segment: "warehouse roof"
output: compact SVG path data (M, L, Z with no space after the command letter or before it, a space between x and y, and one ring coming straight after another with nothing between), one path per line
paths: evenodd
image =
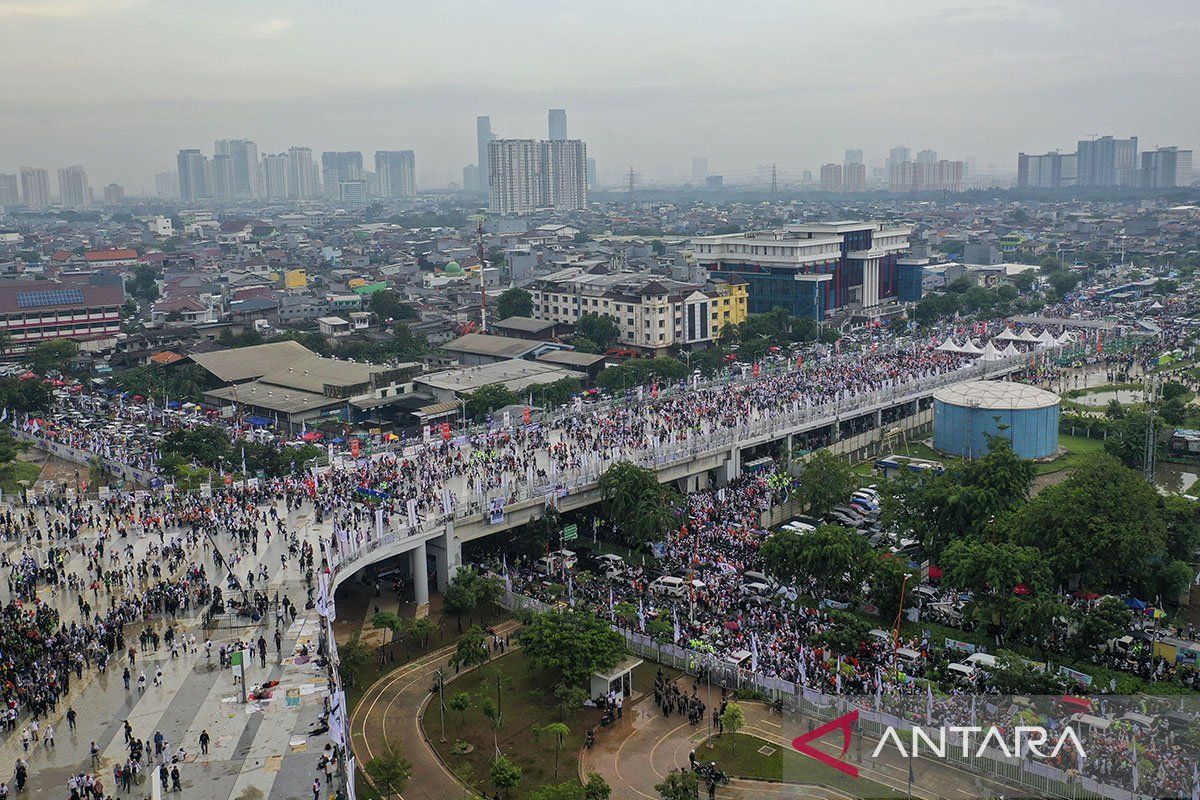
M294 341L285 341L238 348L233 348L212 352L191 354L192 361L211 373L222 382L233 383L259 378L315 355L311 350Z
M520 358L547 345L543 342L477 333L469 333L442 345L442 350L453 353L465 353L502 358Z

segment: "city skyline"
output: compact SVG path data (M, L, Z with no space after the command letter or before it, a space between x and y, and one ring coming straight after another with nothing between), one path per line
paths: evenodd
M791 4L763 3L735 13L714 8L692 20L671 3L651 9L628 7L642 22L631 32L615 21L629 15L576 13L519 26L520 9L469 8L475 23L495 28L526 55L484 68L477 58L441 58L455 15L376 4L329 20L315 3L262 2L231 31L223 2L199 9L183 23L164 3L133 0L47 0L37 3L0 2L0 18L15 40L9 79L0 93L11 122L0 135L0 151L15 162L0 166L7 173L29 163L50 169L82 163L95 187L114 181L146 194L177 151L235 135L256 141L260 152L279 152L296 143L321 151L412 149L418 156L418 185L461 183L461 168L474 161L473 117L489 115L497 137L537 135L546 130L548 108L568 109L571 135L587 141L605 179L633 166L652 180L660 171L688 175L692 155L703 155L728 180L763 163L808 170L839 159L845 148L865 149L869 163L898 141L927 143L954 160L970 156L1013 169L1013 154L1062 148L1091 132L1136 131L1145 145L1193 146L1200 112L1178 102L1170 86L1193 84L1200 70L1187 47L1200 22L1200 12L1186 3L1163 3L1178 23L1163 28L1152 14L1110 15L1098 4L1069 3L1053 9L1029 2L965 10L938 0L923 0L898 9L876 1L807 10L800 16ZM362 34L404 14L406 29L422 33L402 53ZM708 58L706 44L717 38L754 43L737 69ZM121 60L99 57L113 48L136 50L172 66L131 76ZM935 29L938 59L911 59L898 71L892 62L902 41L906 49ZM629 56L617 64L578 58L577 25L595 52L616 44ZM888 123L863 127L853 116L839 113L849 95L870 104ZM787 31L815 25L830 33L803 49L785 47ZM52 38L72 59L34 59L33 47ZM851 64L832 56L848 34L864 57ZM1145 57L1133 63L1110 55L1140 43ZM963 113L966 102L989 113ZM771 77L750 83L750 74Z

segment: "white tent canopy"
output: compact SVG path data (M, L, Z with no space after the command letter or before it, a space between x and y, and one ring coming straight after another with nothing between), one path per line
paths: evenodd
M992 338L997 341L1019 340L1021 337L1010 328L1005 328L1001 333Z
M1001 353L997 351L991 340L989 340L982 351L981 358L984 361L990 361L999 360L1003 357Z
M1021 351L1016 348L1014 344L1011 341L1006 348L1002 352L1001 350L1001 355L1008 357L1017 356L1021 355Z
M1064 330L1056 340L1056 344L1060 346L1073 342L1075 338L1072 332Z
M975 342L968 337L965 341L960 350L962 353L973 355L978 355L984 352Z
M1047 327L1038 338L1038 341L1042 344L1048 347L1053 347L1056 343L1055 338Z
M938 351L959 353L963 352L959 345L955 342L952 336L947 336L944 342L943 342L935 348Z
M1029 343L1035 343L1039 340L1027 329L1022 329L1017 338L1018 341Z

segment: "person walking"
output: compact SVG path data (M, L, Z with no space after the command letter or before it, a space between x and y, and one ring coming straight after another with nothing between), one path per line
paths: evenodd
M45 729L43 736L44 745L49 748L55 748L55 730L53 725L48 724Z
M199 738L199 742L202 755L208 755L209 749L210 736L206 729L201 731Z
M68 723L69 729L72 732L76 730L76 719L77 715L73 707L68 707L66 714L66 718Z
M92 767L97 767L99 764L100 749L96 742L92 741L90 746L91 760Z

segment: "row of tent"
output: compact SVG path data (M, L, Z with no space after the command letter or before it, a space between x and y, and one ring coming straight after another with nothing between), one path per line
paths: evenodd
M1025 328L1018 333L1006 328L1003 332L993 337L982 347L977 344L968 336L961 345L950 335L934 349L943 352L949 352L977 356L986 361L1018 356L1024 354L1014 344L1018 342L1045 349L1064 346L1075 341L1074 334L1065 330L1056 338L1047 328L1040 336L1035 336ZM1007 345L1002 349L998 348L995 343L1007 340Z

